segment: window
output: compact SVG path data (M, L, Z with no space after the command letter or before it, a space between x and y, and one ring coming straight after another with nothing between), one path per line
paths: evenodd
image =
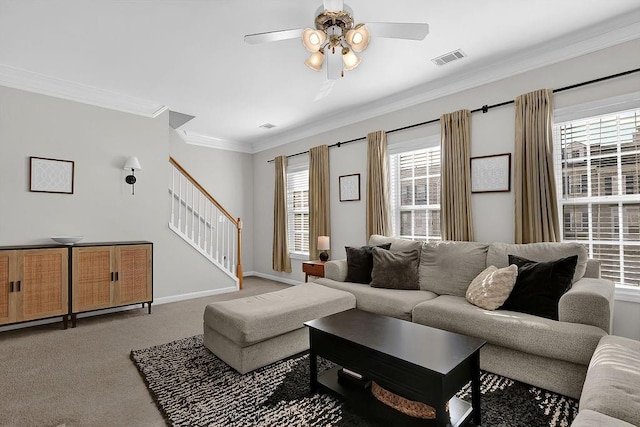
M308 256L309 252L309 178L308 169L301 169L297 168L287 172L287 202L288 224L288 239L289 251L291 255Z
M431 148L405 152L390 155L391 203L392 228L394 232L394 236L416 240L440 240L440 146Z
M640 172L640 109L556 124L554 129L557 158L556 167L559 174L559 202L560 216L563 220L562 240L582 243L588 248L589 256L601 261L602 276L610 279L620 285L640 286L640 189L638 183Z

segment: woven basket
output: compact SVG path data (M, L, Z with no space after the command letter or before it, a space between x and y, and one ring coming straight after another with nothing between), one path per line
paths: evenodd
M413 401L400 396L385 389L380 386L375 382L372 382L371 386L371 390L374 396L381 402L409 416L424 419L435 419L436 412L434 408L422 402Z

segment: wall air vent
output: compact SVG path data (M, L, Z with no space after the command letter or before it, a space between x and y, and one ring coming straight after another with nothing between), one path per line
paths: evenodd
M456 49L458 50L453 51L432 59L435 64L441 66L449 63L463 58L467 56L461 49Z
M267 129L271 129L276 127L276 125L270 123L267 123L260 125L259 128Z

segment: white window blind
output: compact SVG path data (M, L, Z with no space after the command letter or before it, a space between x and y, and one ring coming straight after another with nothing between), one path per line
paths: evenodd
M601 261L602 276L612 280L618 285L640 286L640 109L562 123L555 125L556 163L560 200L559 207L562 220L562 240L582 243L588 248L589 256Z
M410 239L428 241L441 239L440 228L440 150L439 146L430 148L404 152L390 155L390 190L392 215L392 226L395 236Z
M307 168L302 170L293 170L287 172L287 196L288 228L288 237L289 251L291 254L304 255L309 255L309 174Z

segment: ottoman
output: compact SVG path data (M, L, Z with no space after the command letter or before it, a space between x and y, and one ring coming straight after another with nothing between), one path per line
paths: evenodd
M311 320L357 307L354 294L311 283L306 283L279 291L238 299L213 303L206 306L204 314L204 344L215 355L242 374L309 349L308 329L302 323Z

